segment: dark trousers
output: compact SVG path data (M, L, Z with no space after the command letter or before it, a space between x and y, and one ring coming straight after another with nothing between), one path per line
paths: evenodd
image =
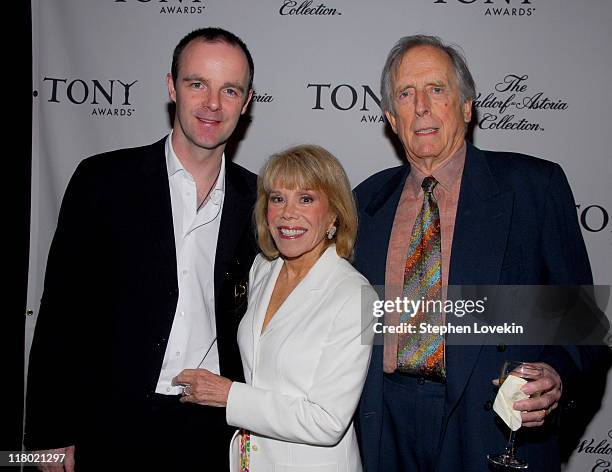
M445 392L445 385L437 382L433 382L417 377L395 373L393 374L384 374L383 392L384 402L379 470L387 472L425 472L434 470L437 462L442 424Z
M179 396L167 396L155 394L146 407L144 414L140 413L134 417L128 416L125 421L110 427L105 425L103 434L93 434L83 441L76 444L75 465L78 472L86 472L98 470L137 471L149 471L206 472L226 471L229 467L229 442L235 428L227 426L225 419L225 409L178 402Z

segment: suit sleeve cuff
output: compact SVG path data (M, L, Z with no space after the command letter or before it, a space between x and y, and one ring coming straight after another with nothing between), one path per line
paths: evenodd
M247 404L245 400L245 396L249 386L243 383L234 381L231 386L228 395L226 410L226 421L228 425L238 427L243 427L239 421L241 417L245 418L243 413Z

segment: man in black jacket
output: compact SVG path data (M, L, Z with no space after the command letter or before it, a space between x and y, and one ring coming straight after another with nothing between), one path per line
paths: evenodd
M204 368L236 380L243 376L235 334L246 304L248 274L256 249L250 224L256 189L256 175L224 158L224 148L251 99L254 64L246 45L234 34L214 27L193 31L179 42L174 52L172 70L167 79L169 95L177 108L171 135L150 146L114 151L86 159L79 165L66 190L48 260L44 290L30 357L25 444L29 450L58 450L66 454L65 469L91 470L96 469L129 470L130 465L162 470L218 470L227 462L227 450L231 432L225 422L225 410L179 402L181 388L172 385L172 378L185 368Z

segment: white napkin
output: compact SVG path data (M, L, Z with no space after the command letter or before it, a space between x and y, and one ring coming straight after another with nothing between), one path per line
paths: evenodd
M517 430L521 427L522 420L520 411L514 410L512 406L514 402L528 398L530 397L520 390L523 385L528 381L514 375L509 375L500 388L494 402L493 409L513 432Z

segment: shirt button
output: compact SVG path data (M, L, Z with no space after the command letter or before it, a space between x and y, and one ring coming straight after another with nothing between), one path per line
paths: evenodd
M181 317L184 317L185 316L185 312L183 311L181 311L180 314Z
M172 391L171 390L171 387L167 387L166 390L168 392Z
M180 351L176 351L175 355L176 357L180 357L181 353Z
M257 445L253 444L252 447L252 449L255 453L258 449Z
M185 276L186 276L190 273L189 272L187 269L183 269L185 270L182 270L182 274Z

